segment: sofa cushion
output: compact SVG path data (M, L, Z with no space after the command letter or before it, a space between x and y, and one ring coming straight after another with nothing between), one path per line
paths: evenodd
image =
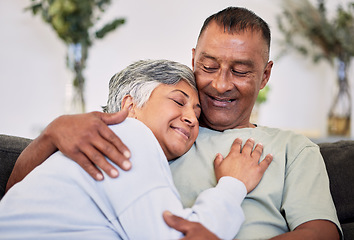
M29 139L14 136L2 135L0 133L0 190L0 199L2 198L5 193L5 188L9 177L16 160L25 147L32 141Z

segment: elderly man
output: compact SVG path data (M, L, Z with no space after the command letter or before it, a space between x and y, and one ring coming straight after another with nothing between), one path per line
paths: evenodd
M247 196L242 205L246 220L236 238L241 239L340 239L340 227L329 189L329 183L323 160L318 147L306 138L287 131L259 126L250 123L250 115L260 89L265 87L270 77L273 62L269 61L270 39L270 31L268 25L259 17L245 8L229 7L207 18L201 30L196 47L193 51L192 65L196 78L202 109L200 135L191 150L171 165L175 183L180 192L184 206L190 206L201 191L216 184L212 164L216 155L231 157L232 153L228 154L233 140L237 137L245 139L251 138L264 144L263 154L274 153L273 162L268 169L259 185ZM124 170L128 170L131 166L128 160L130 152L105 125L120 122L125 114L107 115L98 112L82 115L61 117L51 123L43 133L26 149L17 162L8 187L20 180L35 166L39 164L58 148L68 156L76 161L98 180L102 179L102 175L95 166L96 165L115 178L119 172L106 162L104 155L115 162Z

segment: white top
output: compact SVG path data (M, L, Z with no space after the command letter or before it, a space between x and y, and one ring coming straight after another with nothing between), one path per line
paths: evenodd
M225 177L221 179L216 187L202 192L192 207L183 209L179 195L173 183L171 174L167 160L158 142L149 129L139 121L130 118L112 128L132 152L132 169L127 172L120 170L120 175L116 180L105 175L105 180L100 182L94 180L78 165L59 152L55 154L29 174L23 181L15 185L4 197L0 203L0 239L132 239L177 239L182 237L181 233L168 227L163 220L162 214L164 210L168 210L175 214L190 220L200 222L222 239L231 239L237 233L244 218L240 205L246 194L246 189L243 183L231 177Z

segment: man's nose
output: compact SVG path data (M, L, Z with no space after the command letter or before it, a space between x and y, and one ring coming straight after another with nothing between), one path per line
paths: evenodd
M224 93L228 91L232 88L232 84L230 80L229 72L225 70L220 70L220 72L216 75L215 79L213 79L212 83L212 87L216 89L218 93Z

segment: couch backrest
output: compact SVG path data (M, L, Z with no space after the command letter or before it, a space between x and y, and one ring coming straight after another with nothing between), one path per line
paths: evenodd
M335 203L338 216L340 222L344 233L345 239L354 239L354 141L341 141L333 143L325 143L319 144L326 166L330 182L330 187L334 203Z
M345 239L354 239L354 141L340 141L335 143L323 143L319 144L326 166L330 181L330 186L332 195L337 211L340 222L344 233ZM0 134L0 199L2 198L5 192L6 184L16 160L22 151L31 141L30 139Z

